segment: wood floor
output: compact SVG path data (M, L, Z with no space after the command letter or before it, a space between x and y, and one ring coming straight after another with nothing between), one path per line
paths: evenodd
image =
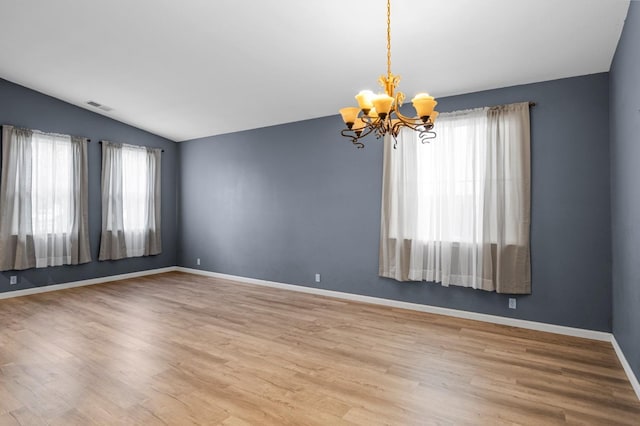
M4 300L0 300L0 425L222 424L226 425L309 424L335 425L500 424L640 424L640 405L609 343L588 340L254 286L175 272L113 283Z

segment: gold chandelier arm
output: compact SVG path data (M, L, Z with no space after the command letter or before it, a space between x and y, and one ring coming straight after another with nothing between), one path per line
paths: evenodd
M391 130L391 134L394 140L394 149L397 148L397 137L399 134L402 127L406 127L414 131L418 132L419 140L424 144L429 142L436 137L436 133L432 131L433 127L434 127L432 123L422 124L409 123L402 121L398 121L392 126Z
M419 137L421 141L423 144L428 143L429 143L431 139L435 139L436 137L436 133L430 130L427 130L419 132Z
M425 123L407 122L401 121L397 123L400 124L400 128L402 126L407 127L415 131L421 132L430 131L434 128L434 125L430 122Z
M398 120L393 126L392 130L397 134L401 127L407 127L415 131L422 132L427 131L431 131L434 126L429 120L426 124L420 119L407 117L401 114L396 109L395 115Z
M398 119L400 119L403 123L407 124L418 125L423 125L424 123L418 118L409 117L402 114L400 112L399 108L396 108L394 112Z
M353 144L359 149L364 148L364 143L359 140L364 138L376 130L378 126L374 124L375 125L368 124L358 132L352 129L344 129L341 131L341 135L350 139Z
M367 126L377 126L380 122L381 120L379 116L371 117L368 115L364 115L360 117Z

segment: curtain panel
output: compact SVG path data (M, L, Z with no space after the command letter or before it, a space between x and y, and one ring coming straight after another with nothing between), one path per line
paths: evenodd
M384 154L381 234L378 275L402 281L428 281L512 294L529 294L531 290L530 265L530 127L528 102L509 105L439 114L437 139L423 145L412 130L401 132L396 150L390 140L384 140Z
M115 260L125 258L160 254L162 250L161 237L161 149L157 149L102 141L102 227L99 260Z
M88 189L87 140L83 138L47 133L5 125L2 128L2 172L0 188L0 270L21 270L31 268L86 263L91 261L88 227Z

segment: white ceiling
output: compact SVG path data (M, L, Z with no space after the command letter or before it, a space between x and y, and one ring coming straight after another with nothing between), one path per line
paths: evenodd
M0 77L177 141L336 114L340 107L355 104L354 94L365 88L377 90L377 77L386 72L386 2L382 0L181 0L55 0L0 0ZM415 92L428 91L436 97L559 78L608 71L630 2L626 0L392 0L392 34L393 72L401 75L400 89L410 98ZM90 99L115 109L107 113L85 105Z

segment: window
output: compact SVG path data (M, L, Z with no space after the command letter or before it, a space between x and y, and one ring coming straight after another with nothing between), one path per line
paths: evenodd
M159 254L161 250L160 207L160 150L137 146L119 144L103 141L103 179L102 183L103 225L99 260L103 260Z
M70 137L61 135L44 135L35 133L32 137L32 190L31 194L33 231L35 237L44 241L52 234L62 235L70 233L73 225L73 189L72 146ZM17 220L14 220L14 228L17 234Z
M91 261L88 241L86 139L25 129L18 129L11 126L3 126L3 157L2 186L0 193L0 269L5 270L84 263Z
M529 104L518 104L441 114L436 127L437 137L428 144L421 144L417 134L411 130L401 133L395 150L385 141L385 165L384 172L380 262L380 275L401 280L423 280L440 282L444 285L457 285L509 293L530 293L529 229L530 200Z
M148 169L147 154L146 150L133 148L125 146L122 149L122 168L123 190L123 229L127 232L142 232L145 228L146 219L148 212L147 194L148 182Z

